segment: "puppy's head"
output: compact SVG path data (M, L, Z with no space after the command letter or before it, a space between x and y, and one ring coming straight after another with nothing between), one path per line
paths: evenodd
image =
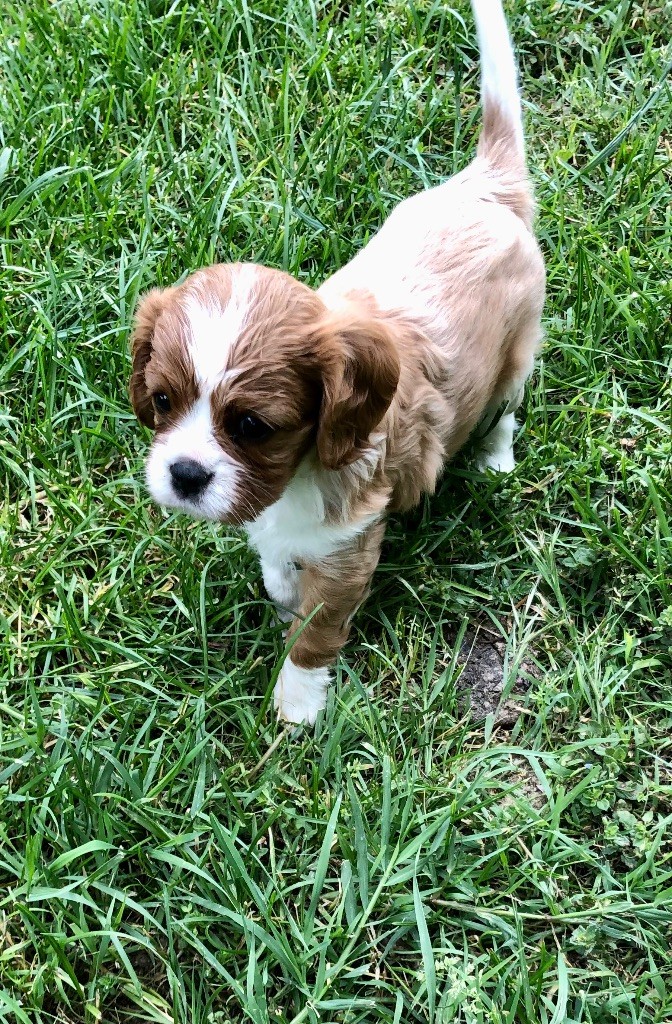
M312 449L324 467L335 471L353 462L366 451L369 435L380 422L392 400L399 378L399 362L394 339L382 320L366 313L331 314L317 294L285 273L249 264L220 265L196 272L181 286L147 294L138 307L132 343L133 367L129 391L138 419L156 432L146 466L148 489L159 503L203 518L241 523L251 521L280 497L302 460Z

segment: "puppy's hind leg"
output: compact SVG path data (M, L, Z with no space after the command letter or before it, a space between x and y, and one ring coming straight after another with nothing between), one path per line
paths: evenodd
M513 441L517 425L514 414L523 400L525 384L533 370L534 358L541 337L540 316L543 297L543 265L539 264L538 288L528 296L528 308L522 311L524 322L507 354L506 371L501 377L495 394L487 407L481 423L475 433L477 466L481 471L510 472L515 468Z
M523 389L522 386L515 396L502 408L502 403L493 404L487 408L481 429L485 432L477 439L476 463L480 471L511 472L515 467L513 444L514 434L517 426L514 413L522 401Z
M513 412L503 415L496 425L478 445L476 461L479 470L483 472L490 470L503 473L511 472L515 467L515 460L513 450L513 439L516 423Z

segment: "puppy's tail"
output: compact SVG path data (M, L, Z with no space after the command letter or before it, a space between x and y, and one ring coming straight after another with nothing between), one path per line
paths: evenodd
M516 63L504 13L500 0L471 0L478 37L481 66L481 93L483 112L483 127L478 146L478 154L503 171L524 171L526 167L521 104L518 88Z

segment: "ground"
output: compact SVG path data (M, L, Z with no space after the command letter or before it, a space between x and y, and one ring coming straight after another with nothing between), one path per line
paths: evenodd
M149 435L133 420L127 396L129 326L138 293L215 259L258 259L316 283L358 249L400 197L452 174L473 154L479 117L474 29L466 4L233 0L211 4L157 0L36 1L2 8L0 57L0 421L0 1019L15 1022L362 1022L644 1022L671 1019L672 545L670 530L671 183L670 6L654 2L521 2L509 5L525 97L529 157L539 202L537 229L549 267L544 349L523 406L516 472L503 478L478 474L467 451L448 469L436 499L393 521L371 597L359 614L326 712L315 729L282 732L271 714L271 692L284 647L253 558L237 533L165 515L147 499L141 470Z

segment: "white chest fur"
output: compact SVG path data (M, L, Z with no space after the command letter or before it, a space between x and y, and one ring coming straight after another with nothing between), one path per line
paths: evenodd
M313 477L299 470L279 500L267 509L252 523L246 527L250 543L265 562L277 565L297 560L316 562L337 550L364 530L376 516L361 518L352 523L332 524L325 522L325 505L323 493Z

